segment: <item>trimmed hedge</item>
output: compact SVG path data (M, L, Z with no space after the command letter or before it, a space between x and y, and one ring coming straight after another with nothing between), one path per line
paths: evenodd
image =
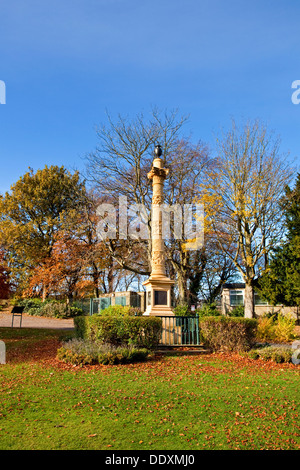
M257 320L237 317L216 316L214 317L209 317L200 319L200 329L201 337L205 347L213 351L248 351L254 345L256 340Z
M94 315L90 316L82 316L74 318L74 322L76 337L92 341L100 341L103 343L108 343L116 346L124 344L130 344L140 348L152 349L156 348L161 338L162 322L160 318L155 317L133 316Z

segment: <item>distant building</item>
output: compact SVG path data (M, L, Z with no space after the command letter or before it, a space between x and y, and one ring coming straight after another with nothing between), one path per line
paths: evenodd
M101 294L99 298L91 299L91 304L90 313L98 313L106 308L106 307L118 305L124 306L137 307L143 312L145 311L145 292L123 291L125 292L116 292L105 294Z
M235 307L244 305L245 283L227 283L223 285L221 296L221 308L222 314L226 314L231 311ZM277 305L275 306L268 304L268 302L260 298L260 297L256 292L254 293L255 313L256 316L260 316L266 313L273 313L280 312L284 314L291 313L298 319L297 307L288 307L281 305Z

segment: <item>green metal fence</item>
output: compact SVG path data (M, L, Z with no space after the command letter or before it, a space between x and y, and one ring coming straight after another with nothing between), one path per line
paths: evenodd
M168 346L193 346L200 345L199 318L197 317L169 316L159 316L162 320L162 326L161 345Z
M91 298L90 301L89 311L90 315L99 313L103 310L111 305L114 306L116 305L121 306L126 306L142 308L141 301L141 296L135 292L131 292L127 291L123 296L122 293L117 293L110 295L97 298Z
M162 320L162 331L160 344L163 346L193 346L200 345L199 317L195 316L194 317L176 316L159 316ZM100 313L105 308L111 305L111 297L103 297L96 299L90 299L90 315ZM120 300L120 304L122 305L124 301Z
M111 305L111 298L109 297L104 297L100 298L96 298L90 299L90 315L100 313L101 310L103 310Z

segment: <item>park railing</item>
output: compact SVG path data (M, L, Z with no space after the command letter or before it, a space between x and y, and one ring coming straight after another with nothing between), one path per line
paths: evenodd
M160 344L166 346L193 346L200 345L199 319L197 316L193 317L177 316L159 316L162 320L162 329L161 340Z

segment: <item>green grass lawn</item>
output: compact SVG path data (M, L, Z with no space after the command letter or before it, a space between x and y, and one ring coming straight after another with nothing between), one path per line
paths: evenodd
M62 331L0 328L0 337L7 345L7 364L0 366L0 449L56 449L142 450L261 449L300 449L299 410L300 366L284 364L280 365L253 361L237 356L215 354L156 357L145 363L121 366L67 367L57 362L50 350L50 342L62 337ZM40 356L37 361L28 351L39 351L39 345L46 345L46 356Z

